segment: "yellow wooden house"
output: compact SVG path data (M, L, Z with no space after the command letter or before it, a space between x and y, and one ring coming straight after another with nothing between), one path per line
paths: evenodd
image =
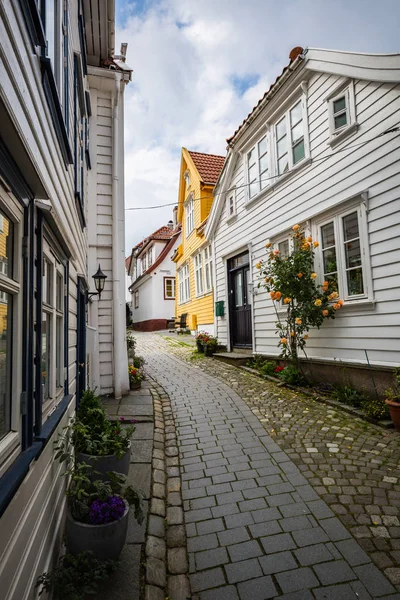
M212 264L213 258L211 245L204 236L204 229L213 201L213 190L223 166L225 157L195 152L182 148L179 188L177 222L182 224L182 242L173 256L177 271L176 310L176 320L182 315L187 315L186 322L192 333L203 331L213 334L214 329L213 271Z

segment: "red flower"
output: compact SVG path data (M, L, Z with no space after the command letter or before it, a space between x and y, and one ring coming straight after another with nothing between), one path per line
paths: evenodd
M279 373L280 372L284 370L284 367L280 366L278 366L275 368L275 372Z

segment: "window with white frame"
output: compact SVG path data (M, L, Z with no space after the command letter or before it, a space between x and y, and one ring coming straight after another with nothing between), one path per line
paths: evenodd
M235 191L231 191L226 197L226 216L228 220L234 216L236 215L236 204Z
M275 127L276 145L277 172L278 176L284 174L305 158L304 122L303 111L303 101L300 100L279 120Z
M193 196L191 196L185 205L186 221L186 238L190 235L194 228L194 200Z
M190 186L190 174L188 170L184 172L184 179L186 184L186 188L189 188Z
M175 291L176 281L174 277L164 277L164 299L175 299Z
M357 123L356 122L354 89L354 85L351 80L346 87L342 87L327 98L329 115L329 125L331 137L330 143L341 139L351 132L356 130Z
M141 259L142 275L147 269L147 257L146 253L144 253Z
M44 418L55 404L63 396L64 372L64 269L62 264L54 254L49 244L44 239L44 251L42 281L42 314L41 337L41 365L43 400L43 412Z
M205 283L205 292L209 292L212 291L213 285L212 262L212 249L210 244L203 250L204 256L204 261Z
M139 290L136 290L134 293L134 308L137 309L139 308Z
M319 249L320 269L321 275L325 281L329 281L329 290L338 292L341 298L348 301L367 298L371 296L372 290L367 240L367 229L366 212L363 205L359 205L318 222L316 235L320 243Z
M189 265L188 263L182 267L178 272L179 284L179 304L182 304L190 300L190 272Z
M148 268L152 265L153 261L153 247L150 247L147 254L147 260Z
M196 254L194 258L195 285L196 291L196 296L200 296L204 293L203 270L203 257L201 252Z
M267 140L266 134L247 154L247 172L249 188L249 198L253 197L268 185L269 181L269 156ZM229 209L229 198L228 200L228 211Z

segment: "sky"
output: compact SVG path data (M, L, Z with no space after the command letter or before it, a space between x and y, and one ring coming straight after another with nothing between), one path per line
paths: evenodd
M226 155L226 141L288 63L290 50L296 46L383 53L400 51L400 0L116 0L116 53L122 42L128 42L127 63L133 70L132 79L125 91L125 208L138 207L142 210L126 210L126 256L130 254L132 246L170 220L173 206L143 210L147 207L177 203L181 146L195 151Z

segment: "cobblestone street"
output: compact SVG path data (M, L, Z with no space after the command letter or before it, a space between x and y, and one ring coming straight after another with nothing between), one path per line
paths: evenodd
M400 581L399 468L400 435L376 427L301 394L282 388L212 359L189 360L194 348L174 343L155 334L136 334L139 353L146 358L146 372L163 388L170 398L177 431L192 594L201 600L262 600L267 598L328 599L400 598L398 593Z

